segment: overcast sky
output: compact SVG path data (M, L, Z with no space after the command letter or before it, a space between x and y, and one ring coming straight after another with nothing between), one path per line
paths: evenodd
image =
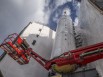
M48 24L48 25L51 29L55 30L56 28L57 23L56 23L58 19L62 14L63 10L66 8L70 9L71 13L72 20L75 21L75 17L77 22L78 21L77 16L77 11L78 5L77 7L77 2L76 2L73 0L0 0L0 44L6 36L10 34L15 32L18 33L31 21L42 22L40 23Z

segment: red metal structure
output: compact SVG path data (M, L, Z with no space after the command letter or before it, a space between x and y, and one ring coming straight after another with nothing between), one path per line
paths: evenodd
M71 64L69 65L75 64L79 66L80 67L85 65L89 63L103 58L103 42L96 44L84 47L69 51L70 52L66 52L59 56L50 60L47 60L43 58L33 51L32 48L30 48L26 41L19 36L19 35L15 33L10 35L3 41L3 42L0 46L4 51L8 53L8 55L9 55L20 64L23 65L21 64L25 64L29 63L29 61L31 57L33 58L46 69L48 70L51 69L53 64L55 64L59 66L64 66L62 65Z
M29 61L30 58L29 58L30 56L29 55L30 55L29 51L27 51L25 52L25 49L28 48L26 47L26 43L24 42L25 40L23 40L19 37L19 35L15 33L10 35L3 42L0 46L3 50L8 53L8 55L10 55L13 59L16 60L19 64L27 64ZM18 38L16 39L16 38ZM16 40L16 41L15 41ZM15 42L15 43L14 43Z

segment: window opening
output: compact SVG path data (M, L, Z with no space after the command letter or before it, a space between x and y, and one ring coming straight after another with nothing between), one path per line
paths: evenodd
M33 40L32 45L35 45L36 41L37 40Z
M37 37L39 37L38 33L36 36Z
M39 29L39 31L42 31L42 29Z

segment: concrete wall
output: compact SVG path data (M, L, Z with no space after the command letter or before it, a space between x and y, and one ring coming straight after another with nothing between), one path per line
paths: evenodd
M26 28L21 36L26 39L30 46L31 48L32 46L33 50L43 57L47 59L49 59L51 54L53 41L55 36L55 32L47 27L42 25L38 23L31 23L27 28L27 30ZM0 65L0 69L4 76L5 77L47 77L48 75L48 71L46 70L40 65L32 58L31 59L29 63L29 64L24 65L20 65L10 57L7 54L4 59L1 61ZM37 40L36 41L35 45L32 45L33 40ZM40 36L38 37L37 38L37 33ZM40 31L41 28L41 33Z
M80 26L82 30L83 35L84 33L85 41L86 45L94 44L99 42L103 42L103 15L93 6L87 1L89 0L81 0L80 11L80 15L79 16L80 20L79 23L80 21ZM95 66L101 77L102 76L103 77L103 60L99 60L91 64L94 66Z

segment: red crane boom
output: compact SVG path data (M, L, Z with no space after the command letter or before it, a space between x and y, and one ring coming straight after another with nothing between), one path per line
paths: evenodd
M59 56L50 60L47 60L43 58L33 51L32 48L30 48L27 42L19 36L17 36L19 35L15 33L10 35L9 35L3 42L0 46L4 51L8 53L8 55L9 55L20 64L22 65L23 64L28 64L31 57L33 58L46 69L48 70L53 68L51 67L56 64L57 66L61 66L69 64L70 65L75 65L80 67L85 65L89 63L103 58L103 42L88 46L80 48L66 52Z

